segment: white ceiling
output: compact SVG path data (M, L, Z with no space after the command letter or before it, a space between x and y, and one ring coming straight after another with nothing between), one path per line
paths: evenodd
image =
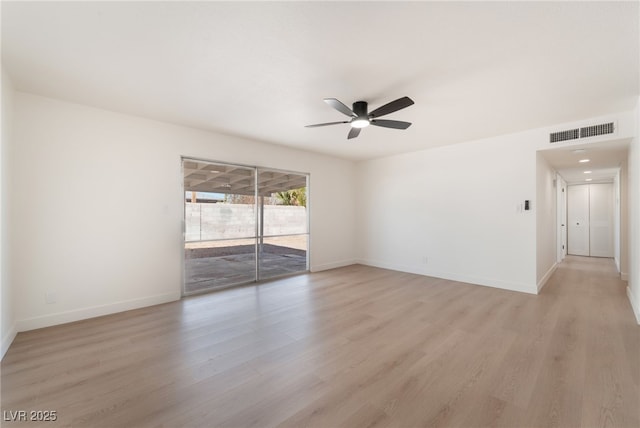
M545 150L540 152L549 163L564 179L569 184L586 184L589 178L591 183L612 182L622 164L626 162L630 140L626 139L587 144L575 144L554 149ZM580 163L580 159L588 159L588 162ZM589 174L584 171L591 171Z
M359 160L454 143L633 109L639 92L639 52L638 2L369 2L14 2L2 2L2 63L19 90L146 117ZM306 124L344 120L344 116L321 102L324 97L336 97L348 105L357 100L369 101L371 109L407 94L417 104L384 118L414 122L406 131L372 127L365 129L356 140L347 140L348 125L305 129Z

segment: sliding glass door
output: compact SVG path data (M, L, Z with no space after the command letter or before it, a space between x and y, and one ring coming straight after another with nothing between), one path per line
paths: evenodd
M256 236L255 169L184 159L183 164L185 199L185 207L184 254L185 266L184 291L187 294L256 280Z
M183 171L185 198L184 207L184 295L247 283L308 270L308 219L306 198L307 194L307 175L245 166L225 164L185 158L183 162Z
M307 270L308 263L307 190L307 175L261 169L258 174L259 214L258 272L261 279L265 279L283 275Z

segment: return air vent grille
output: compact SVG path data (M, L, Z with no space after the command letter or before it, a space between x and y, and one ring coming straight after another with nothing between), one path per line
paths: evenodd
M567 130L550 133L550 143L555 143L564 141L573 140L592 137L602 135L613 134L615 130L614 122L607 123L568 130Z
M580 128L580 138L584 138L589 137L601 135L612 134L614 131L614 122L609 123Z
M580 130L578 129L569 130L556 132L550 134L550 143L554 143L563 141L572 140L580 138Z

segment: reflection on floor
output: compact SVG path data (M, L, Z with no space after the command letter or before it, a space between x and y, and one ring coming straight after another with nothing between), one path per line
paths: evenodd
M185 289L186 293L250 282L255 279L255 245L238 245L228 247L185 249ZM307 270L306 261L306 251L294 248L268 244L262 244L260 271L261 279L265 279L297 272L303 272Z

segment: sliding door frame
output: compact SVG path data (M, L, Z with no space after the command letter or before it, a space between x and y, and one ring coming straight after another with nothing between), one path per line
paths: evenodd
M181 293L183 297L207 293L218 290L251 284L266 282L278 278L310 272L310 255L311 239L310 214L311 196L310 183L311 179L310 173L274 168L221 161L182 155L180 159L180 169L181 175L180 182L182 210L182 238L181 243L182 249L181 254L182 276ZM185 177L184 165L185 161L191 161L233 167L252 169L254 173L254 196L255 220L255 228L254 245L255 276L254 280L245 282L190 292L186 292L186 269L185 246L186 240ZM259 205L259 175L261 171L270 171L279 173L300 175L306 177L306 233L287 235L272 235L276 236L307 235L306 256L306 270L294 273L281 275L264 279L260 279L260 240L265 238L262 233L264 226L264 207Z

